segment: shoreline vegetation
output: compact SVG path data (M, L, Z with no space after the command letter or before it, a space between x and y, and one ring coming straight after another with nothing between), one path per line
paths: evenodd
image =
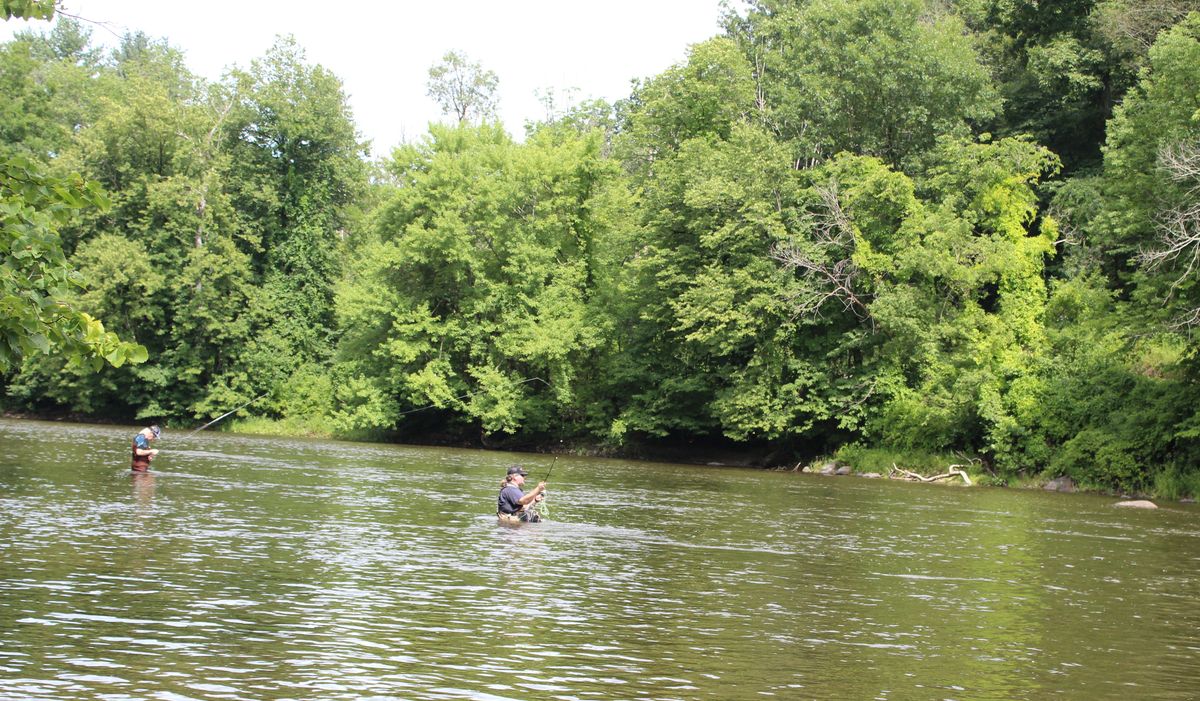
M715 451L711 445L703 447L564 445L562 441L522 443L515 447L485 447L476 441L447 439L436 441L391 442L385 436L342 436L330 428L294 421L250 417L230 419L226 424L207 430L265 437L296 438L486 450L671 462L702 467L733 467L825 476L852 476L871 479L892 479L930 484L962 486L987 486L1072 493L1090 493L1127 499L1157 499L1194 504L1200 491L1200 481L1178 483L1159 481L1149 491L1129 492L1113 490L1102 485L1078 484L1068 478L1039 476L1004 479L985 469L980 459L957 454L941 454L854 445L844 446L832 454L815 456L792 464L771 464L766 453L727 445ZM85 416L53 417L5 411L2 418L104 424L116 423Z
M454 51L432 65L426 94L444 107L448 119L386 154L374 154L358 132L341 81L288 36L213 83L194 75L169 41L130 31L113 50L94 46L88 27L67 16L0 46L0 152L0 301L0 409L33 415L99 416L194 426L250 403L227 427L246 432L707 461L771 467L850 466L857 473L932 475L963 468L973 484L1070 485L1101 492L1178 499L1200 496L1200 14L1195 0L1017 3L993 0L748 0L668 70L635 81L626 99L554 104L517 139L495 119L503 78ZM54 3L30 0L16 9L52 17Z
M937 483L967 486L993 486L1063 492L1079 492L1126 498L1151 498L1192 503L1200 493L1200 475L1176 481L1161 479L1147 491L1114 490L1103 485L1076 483L1042 475L1005 479L985 469L981 460L960 454L943 454L853 445L844 446L832 454L819 455L791 464L769 464L763 451L738 450L735 446L718 451L716 460L711 448L696 448L692 450L664 447L604 447L596 445L563 447L561 440L524 444L514 450L522 452L621 458L635 460L665 460L699 466L729 466L831 476L851 475L869 478L885 478L918 481L916 475L926 478L948 475L955 477ZM353 437L341 436L328 429L300 423L256 418L233 419L220 430L253 435L375 442L388 442L364 436ZM415 444L481 449L489 449L466 440ZM905 477L904 472L916 473ZM961 471L962 477L952 474Z
M1123 498L1152 498L1193 504L1200 491L1200 476L1176 481L1162 479L1148 490L1129 492L1086 483L1081 484L1041 475L1006 480L983 468L982 460L958 454L942 454L848 445L829 455L819 455L791 464L768 464L762 451L754 452L728 448L719 452L716 460L711 449L698 448L693 451L662 447L606 448L597 445L564 447L561 442L550 441L517 447L516 452L609 457L637 460L663 460L699 466L728 466L830 476L854 476L934 483L930 477L948 477L935 481L941 485L990 486L1051 491L1092 493ZM331 430L293 422L257 418L235 419L220 430L251 435L371 442L388 442L363 436L355 437L338 436ZM480 449L488 449L463 440L415 444Z

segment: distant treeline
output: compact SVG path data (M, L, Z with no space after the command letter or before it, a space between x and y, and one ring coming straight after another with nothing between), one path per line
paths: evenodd
M54 353L30 353L3 378L7 408L194 425L267 392L251 409L283 430L414 440L464 440L516 447L560 441L606 447L721 439L793 460L849 445L962 454L1000 481L1066 474L1089 486L1180 495L1200 489L1200 14L1195 0L756 0L725 17L725 30L615 104L584 101L529 126L522 142L438 84L455 117L381 159L372 161L353 121L340 81L289 39L214 84L191 74L169 43L130 33L113 52L95 50L84 27L68 19L0 45L0 157L19 156L44 165L50 177L78 174L102 184L112 206L84 209L60 229L68 262L87 282L72 303L149 352L147 361L93 372Z

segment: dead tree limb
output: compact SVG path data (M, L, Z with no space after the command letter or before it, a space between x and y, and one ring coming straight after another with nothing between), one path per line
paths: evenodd
M770 255L807 282L807 288L792 299L796 314L801 317L818 317L823 306L830 300L836 300L842 304L842 310L854 314L859 320L870 320L869 301L857 289L861 272L852 259L855 243L854 227L849 215L841 205L837 182L815 188L821 200L820 212L812 215L813 228L808 246L789 244L776 245Z
M924 476L914 472L898 467L893 463L889 477L893 479L905 479L909 481L917 481L925 483L934 482L955 477L961 477L966 486L972 486L973 484L966 472L961 469L962 465L951 465L947 472L941 474L930 476ZM898 473L901 477L895 477Z

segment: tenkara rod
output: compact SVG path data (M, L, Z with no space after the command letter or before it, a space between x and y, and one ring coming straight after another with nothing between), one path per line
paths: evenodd
M267 392L247 402L233 410L226 413L194 430L186 435L190 436L214 424L244 408L254 402L267 396L270 392Z
M405 411L399 413L400 416L439 407L436 403L419 408ZM541 382L549 387L550 383L541 378L533 377L515 383L515 385L520 385L534 381ZM486 390L479 390L474 392L452 397L452 400L457 400L465 398L488 391Z
M553 460L551 466L547 472L544 478L539 481L543 482L547 482L549 479L557 462L558 456L556 455Z

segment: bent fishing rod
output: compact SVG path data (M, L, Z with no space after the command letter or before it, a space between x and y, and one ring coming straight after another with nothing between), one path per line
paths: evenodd
M267 396L270 392L266 392L250 400L238 407L226 413L190 432L184 437L189 437L201 431L248 406L253 403Z

